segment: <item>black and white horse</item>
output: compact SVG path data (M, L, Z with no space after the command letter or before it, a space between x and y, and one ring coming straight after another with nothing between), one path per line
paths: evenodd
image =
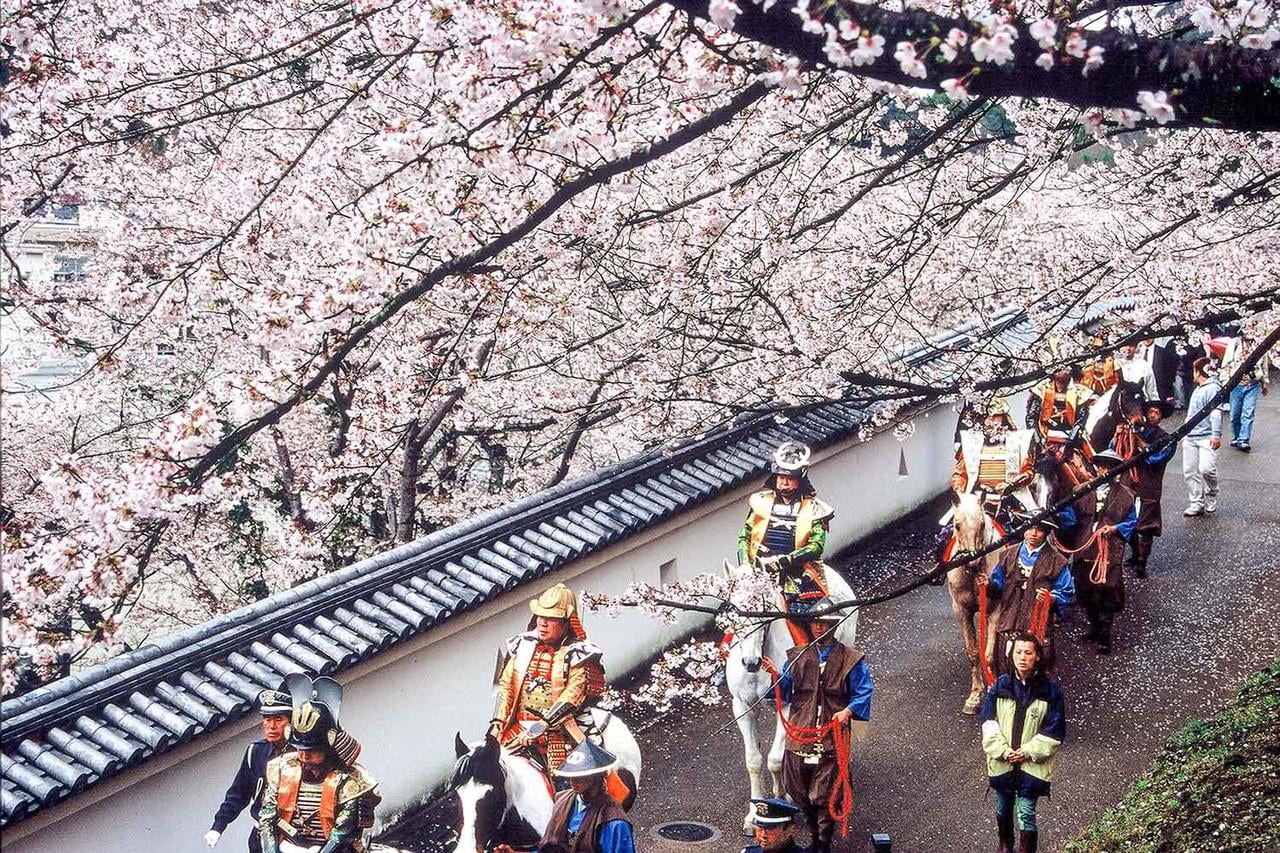
M1091 402L1085 415L1084 438L1095 453L1112 447L1118 431L1127 428L1131 418L1141 412L1138 395L1133 387L1121 381Z
M490 734L480 743L468 746L458 734L455 740L456 762L450 786L460 806L455 849L458 853L485 853L503 842L517 850L533 850L550 820L553 801L552 787L543 771L530 761L509 752ZM628 726L619 718L599 707L589 711L603 740L603 747L618 758L620 776L633 791L638 790L641 773L640 749Z
M489 734L483 742L469 747L458 735L454 744L458 756L450 786L459 802L460 812L455 850L461 853L483 853L502 841L517 849L534 849L550 819L553 797L545 775L531 762L503 750L496 738Z

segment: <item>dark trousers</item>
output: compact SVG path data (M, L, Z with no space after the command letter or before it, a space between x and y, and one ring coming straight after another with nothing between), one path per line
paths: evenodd
M783 787L789 799L803 810L814 842L828 845L835 833L836 823L830 812L829 800L838 778L839 768L834 752L825 752L818 763L806 763L804 756L788 750L784 755L782 766Z
M262 853L261 839L259 831L256 824L248 837L248 849L249 853Z

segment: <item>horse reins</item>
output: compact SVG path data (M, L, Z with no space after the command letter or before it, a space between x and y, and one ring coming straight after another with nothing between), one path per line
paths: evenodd
M1095 529L1084 543L1075 549L1070 549L1064 546L1054 534L1049 535L1054 547L1065 554L1074 555L1085 551L1091 546L1096 545L1096 556L1088 577L1089 581L1097 586L1105 583L1107 567L1109 563L1110 539L1106 536L1101 534L1101 529Z

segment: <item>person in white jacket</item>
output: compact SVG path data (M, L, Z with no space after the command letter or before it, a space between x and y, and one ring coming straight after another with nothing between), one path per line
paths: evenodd
M1259 396L1268 394L1270 379L1270 354L1266 352L1230 393L1230 417L1232 432L1232 447L1246 453L1251 451L1251 437ZM1224 355L1222 375L1232 375L1239 366L1255 349L1258 343L1256 331L1248 327L1229 343Z

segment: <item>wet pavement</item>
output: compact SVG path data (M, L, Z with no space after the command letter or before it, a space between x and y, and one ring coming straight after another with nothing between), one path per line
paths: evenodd
M1217 514L1186 520L1180 453L1170 464L1165 480L1164 535L1157 541L1146 579L1127 578L1128 609L1117 617L1114 654L1100 659L1083 640L1083 617L1076 608L1060 632L1058 673L1068 701L1068 739L1055 769L1052 798L1040 805L1041 850L1052 851L1121 797L1132 780L1143 772L1167 736L1194 717L1208 715L1231 697L1243 679L1280 655L1280 393L1261 398L1251 455L1224 446L1219 453L1221 496ZM927 587L861 613L858 645L868 657L876 684L870 738L853 748L855 804L849 837L837 842L836 850L870 851L870 832L889 832L895 851L980 851L994 848L994 830L975 718L959 713L969 682L967 663L945 587ZM727 703L719 707L685 707L639 726L645 762L642 795L631 815L641 851L737 851L748 792L739 736ZM929 548L941 509L934 505L834 560L860 594L886 590L929 567ZM719 839L695 845L659 842L652 832L670 821L698 821L722 831ZM395 834L398 844L424 850L443 849L408 824Z

